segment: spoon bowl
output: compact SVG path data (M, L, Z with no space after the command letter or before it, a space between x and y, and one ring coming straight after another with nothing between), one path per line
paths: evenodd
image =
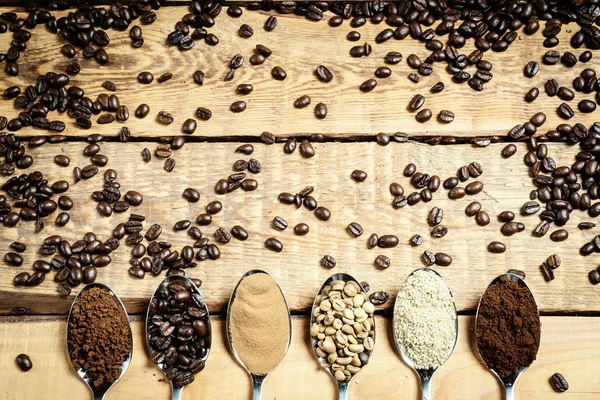
M497 378L502 384L505 390L505 400L515 400L515 385L520 376L526 371L528 367L524 367L517 372L507 376L502 376L495 370L486 364L478 348L478 352L481 360L486 366ZM536 305L535 299L530 289L523 279L516 275L511 273L506 273L498 276L492 280L486 289L486 292L494 284L499 281L502 277L506 277L508 280L516 282L522 287L526 288L529 292L533 300ZM477 332L479 313L482 301L485 294L480 299L476 313L475 326L475 336L478 337L478 330ZM537 314L539 321L539 311L538 309Z
M147 311L145 327L146 335L146 346L151 358L153 358L156 352L150 344L150 338L151 334L150 330L151 322L151 309L150 305L154 299L157 299L159 294L162 289L167 287L174 283L183 283L191 294L199 295L205 305L204 310L206 313L206 319L208 327L208 343L209 343L206 354L203 358L199 359L204 362L207 360L210 353L212 332L210 315L200 291L190 279L181 275L172 275L167 277L159 284L152 297ZM172 390L172 400L179 400L182 395L183 387L176 386L173 381L169 380ZM166 365L164 361L156 364L162 372L166 375L165 369Z
M83 294L93 288L101 288L107 290L110 295L115 298L122 309L124 314L127 316L129 331L130 342L132 345L130 348L129 353L122 365L120 376L114 381L110 382L106 381L99 387L94 387L92 377L86 376L87 371L82 370L84 369L75 370L76 373L86 384L90 389L93 395L93 400L102 400L111 387L115 385L124 375L132 359L133 345L131 326L128 315L124 306L119 297L106 285L98 283L91 283L82 288L73 301L68 315L67 324L66 344L67 348L67 353L70 359L71 350L69 347L69 340L70 332L69 327L71 320L74 306L75 306Z
M420 379L421 385L422 400L431 400L431 380L436 371L441 367L426 369L416 368L412 360L404 351L397 336L395 326L393 326L394 340L395 345L404 363L405 363L413 369ZM444 361L445 362L450 357L454 350L457 341L458 331L458 322L456 306L452 292L446 284L446 286L453 301L453 305L455 321L455 332L454 341ZM422 268L419 268L413 271L407 276L407 280L418 271L427 271L435 274L443 279L443 277L436 270L426 267ZM402 287L396 297L394 309L395 311L398 306L398 299L402 289Z
M233 290L228 303L226 318L226 330L228 345L235 359L247 372L251 378L253 386L253 400L260 400L262 395L262 390L263 384L270 372L263 374L256 374L251 372L238 355L233 345L230 330L231 307L236 295L239 286L244 279L255 274L265 274L270 276L278 287L285 304L288 316L289 326L289 335L287 344L285 349L284 358L289 349L291 342L292 322L288 303L280 286L274 278L270 274L265 271L257 269L253 269L244 274L237 283Z
M348 400L348 394L349 384L356 374L352 375L347 382L342 382L335 378L335 374L331 367L326 366L328 363L326 358L320 357L317 351L319 339L311 336L311 343L313 352L320 364L331 376L338 386L338 396L339 400ZM317 306L317 298L324 290L328 286L334 281L353 282L357 284L365 298L368 302L368 297L366 292L360 283L351 275L344 273L336 273L329 277L323 284L315 297L311 311L311 318L309 328L314 324L314 312ZM374 323L372 328L373 332L373 339L375 342L376 336L376 328ZM372 354L372 350L368 355L369 360Z

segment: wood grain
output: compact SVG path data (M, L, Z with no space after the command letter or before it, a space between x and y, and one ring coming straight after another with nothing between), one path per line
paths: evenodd
M180 134L183 121L194 116L195 109L201 105L214 111L212 119L206 122L199 121L195 136L210 137L257 136L265 130L282 136L321 133L337 138L374 135L379 132L393 133L403 131L415 136L450 135L469 137L488 135L505 135L515 124L526 122L535 112L542 111L548 115L548 121L541 131L551 129L561 122L555 111L561 100L544 95L543 84L547 79L556 78L561 85L568 86L584 67L599 68L598 58L570 69L561 65L540 67L540 72L532 79L525 78L521 71L529 60L540 61L545 50L541 31L535 36L521 35L506 53L486 53L485 58L494 63L494 78L481 93L473 91L466 85L453 84L443 64L437 65L433 74L414 84L405 77L411 72L405 61L392 67L393 73L389 79L380 79L374 92L362 93L358 88L363 81L373 77L375 69L383 65L383 57L389 51L401 51L405 58L413 52L425 60L429 53L420 42L410 39L399 42L393 39L381 45L374 44L375 36L387 26L368 24L358 29L362 35L361 42L349 42L345 38L350 28L348 20L340 28L332 28L324 21L316 23L294 15L278 15L279 24L270 34L262 29L268 13L246 11L240 19L232 19L223 11L210 31L220 36L220 44L213 48L199 41L191 51L181 52L165 44L166 37L180 18L187 12L186 7L165 7L158 11L158 20L151 26L142 26L145 43L141 49L131 49L128 32L110 31L111 43L106 49L110 56L110 64L102 66L79 55L69 60L59 53L64 41L42 27L35 29L19 62L21 73L18 77L8 77L3 71L0 90L12 85L26 86L35 82L36 75L50 71L63 72L72 61L79 61L83 71L70 81L83 88L92 100L105 90L99 85L106 79L115 82L121 102L129 107L132 119L126 123L134 136L153 137ZM418 124L406 108L410 99L418 92L426 96L425 106L433 110L434 118L427 123ZM70 136L85 136L92 131L115 136L122 124L96 125L90 131L80 130L64 114L61 119L68 121L65 133ZM251 66L248 61L258 43L266 45L274 51L262 66ZM246 60L232 82L224 82L230 59L236 54L242 54ZM352 58L348 54L350 47L366 42L373 44L373 54L360 59ZM312 73L319 64L327 66L334 74L334 80L327 84L318 81ZM451 109L457 116L452 124L439 124L435 117L441 109ZM163 127L154 120L160 109L174 114L175 123ZM302 110L293 109L293 100L306 93L312 97L312 105ZM151 107L150 115L142 121L133 117L134 110L143 101ZM151 71L156 79L150 86L138 84L136 78L141 71ZM12 118L18 114L10 101L0 101L0 114ZM269 72L276 65L287 70L288 78L283 82L272 79ZM249 39L241 39L236 32L242 23L251 25L256 33ZM535 85L542 93L535 103L525 103L522 96ZM328 106L328 117L317 121L312 110L320 101ZM239 115L229 112L230 103L242 99L247 102L247 110ZM235 88L240 83L252 83L254 92L247 96L236 95ZM206 73L205 85L199 87L192 82L192 74L198 68ZM594 114L578 114L571 122L590 124L596 120ZM554 49L562 52L569 49L568 27L560 36L561 44ZM439 80L447 84L444 92L432 95L428 89ZM11 34L0 35L0 52L6 52L11 39ZM174 78L161 85L155 81L164 72L173 72ZM26 135L45 135L45 131L27 127L19 133ZM593 96L578 93L571 105L574 110L579 100ZM474 49L470 42L461 52L468 54ZM584 49L573 51L579 55Z
M519 211L533 186L522 160L526 146L519 144L518 155L506 160L499 155L503 144L492 145L483 151L469 146L431 146L409 142L382 147L372 143L316 143L316 156L305 160L297 153L285 155L279 145L256 144L253 156L263 163L263 172L255 176L260 186L255 192L238 191L222 196L214 194L214 184L218 179L229 175L234 161L247 157L233 152L239 143L189 143L173 155L178 165L173 173L164 172L161 160L154 158L148 165L141 160L141 150L152 143L103 143L100 151L111 159L107 166L118 170L122 193L135 189L144 195L143 205L129 210L146 216L145 226L159 222L164 228L161 239L171 241L176 249L194 242L183 232L173 232L172 227L176 221L187 219L194 221L209 201L221 200L225 209L214 217L212 226L200 228L211 240L217 227L229 229L237 224L244 226L251 235L245 243L235 240L221 246L222 256L219 260L202 262L187 275L203 280L202 289L212 312L222 312L236 281L249 269L262 268L272 273L281 285L293 312L305 312L311 306L315 292L332 272L352 273L360 281L369 281L372 290L385 290L393 296L409 272L422 265L421 256L425 249L449 253L455 259L449 268L438 267L454 292L459 310L474 310L479 298L492 278L510 268L523 269L542 312L600 312L600 287L589 284L587 273L598 265L598 256L581 257L577 250L598 233L598 228L581 232L576 227L578 222L592 220L583 212L574 212L566 227L570 232L569 240L555 244L547 237L533 238L531 232L539 220L537 216L516 217L527 226L526 232L510 237L502 236L496 215L505 210ZM33 222L22 222L15 229L0 228L0 254L4 254L13 240L23 241L28 247L23 268L14 268L3 265L0 269L0 312L5 313L18 306L27 307L30 313L66 313L73 297L64 300L56 293L56 285L50 278L39 287L15 288L11 281L16 272L29 269L45 236L57 233L72 241L93 230L104 241L118 223L127 221L128 213L101 218L90 198L92 192L101 188L103 180L102 172L90 180L72 185L68 193L75 202L69 225L58 229L50 219L42 233L34 234ZM401 183L408 194L413 190L402 172L407 162L413 162L423 171L444 178L455 175L457 168L472 161L479 161L485 170L480 179L486 186L480 194L450 201L442 188L431 202L394 210L388 187L393 180ZM130 249L124 243L112 254L113 264L99 271L98 281L110 285L122 298L130 313L144 312L148 299L160 279L149 277L137 281L127 275ZM51 182L62 178L72 183L72 166L84 167L89 162L81 153L86 143L68 143L43 146L32 151L37 167L41 168ZM283 191L298 192L307 185L315 185L315 200L332 211L332 218L326 222L320 221L307 210L279 203L276 196ZM431 239L426 219L432 206L441 206L449 233L442 239ZM368 249L366 243L370 233L398 235L401 244L393 249ZM545 283L538 266L552 253L558 253L563 261L554 281ZM487 227L480 227L464 213L465 206L476 199L493 219ZM561 165L570 165L578 149L560 144L549 144L549 154ZM180 196L187 186L201 191L201 202L190 205ZM285 245L282 253L274 253L263 248L267 237L278 237ZM493 240L503 241L509 249L503 254L490 254L486 245ZM350 221L360 223L366 233L355 240L345 230ZM388 270L379 270L372 264L378 254L390 256L392 264ZM58 167L51 161L58 152L71 156L70 168ZM323 269L318 263L326 253L338 259L334 270ZM290 225L283 233L274 229L270 223L275 216L282 216ZM294 236L293 227L301 221L310 225L310 233L303 237ZM349 178L353 169L362 169L369 175L365 182L358 184ZM413 248L407 243L415 232L424 236L423 245ZM392 301L383 306L390 309Z
M53 320L24 323L9 323L4 318L0 324L0 363L3 372L0 376L0 395L5 400L17 400L35 398L42 392L47 399L62 399L67 394L73 398L88 398L90 392L73 372L65 351L66 322ZM600 379L596 373L600 358L600 348L596 345L600 337L600 318L542 317L542 341L537 359L517 382L517 399L564 399L590 400L600 398ZM294 318L291 347L285 359L265 381L263 399L337 399L334 383L329 375L319 367L310 349L308 341L308 321L304 318ZM433 396L440 399L493 400L502 398L499 383L476 357L473 333L474 317L459 317L459 337L453 354L433 379ZM350 397L354 399L394 399L400 397L410 399L419 398L417 376L401 361L395 350L391 335L392 329L390 320L377 317L378 339L372 360L350 384ZM244 370L235 363L227 348L223 321L216 319L213 323L213 345L206 369L197 376L195 382L185 388L183 398L219 399L249 399L250 381ZM129 368L122 380L110 390L107 399L168 399L170 388L161 372L151 362L146 355L142 321L132 322L134 337L134 355ZM559 395L553 391L548 381L554 372L561 372L569 382L570 390ZM14 359L18 353L28 353L35 367L25 374L16 367Z

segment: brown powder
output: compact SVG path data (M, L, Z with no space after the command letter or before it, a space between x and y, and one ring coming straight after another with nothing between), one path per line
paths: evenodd
M73 308L68 328L68 343L69 355L75 370L81 369L86 372L86 377L93 377L93 387L100 387L106 382L113 382L119 378L122 368L122 364L129 355L132 344L128 318L118 301L106 289L99 287L94 287L83 293Z
M482 298L477 321L477 346L484 362L502 377L516 373L521 369L527 367L535 360L540 341L540 331L541 325L535 300L528 289L519 285L519 283L503 277L498 281L489 287Z
M279 288L271 276L263 273L258 273L244 278L239 285L231 306L229 321L229 329L231 336L232 345L239 358L251 373L260 375L270 373L284 358L290 335L290 325L288 312L285 301Z

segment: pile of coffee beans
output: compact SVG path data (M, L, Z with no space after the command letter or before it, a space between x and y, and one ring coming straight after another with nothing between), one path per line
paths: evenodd
M149 308L148 343L151 350L152 362L158 365L165 373L167 377L176 387L180 388L193 382L195 375L204 369L211 345L211 326L208 311L203 298L194 286L186 279L176 279L169 282L163 282L150 302Z
M97 208L99 214L105 217L112 215L113 211L116 213L121 213L127 211L132 206L139 206L143 201L143 197L139 192L131 190L126 193L121 201L120 185L116 180L118 175L116 171L112 169L107 169L104 174L104 183L102 191L96 191L92 193L92 199L98 203Z

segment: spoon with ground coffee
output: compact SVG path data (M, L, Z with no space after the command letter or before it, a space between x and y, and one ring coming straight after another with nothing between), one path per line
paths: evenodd
M211 349L211 324L209 312L205 302L199 290L190 279L180 275L171 275L163 280L157 288L149 304L146 320L146 338L147 348L152 360L163 372L171 383L172 391L172 400L177 400L181 398L183 387L193 382L195 375L203 370Z
M518 379L536 358L540 342L541 326L538 308L532 293L526 283L519 276L509 273L494 278L481 298L477 310L475 324L476 341L479 354L485 364L504 386L506 400L515 400L515 384Z
M311 312L310 335L313 351L321 365L333 378L338 386L338 399L347 400L349 383L356 374L369 362L375 343L375 331L374 306L369 300L365 291L357 280L349 274L339 273L333 275L325 281L315 298Z
M270 274L261 270L252 270L245 273L235 286L229 301L226 320L226 330L229 347L235 359L250 375L253 385L253 400L261 399L263 384L267 376L283 359L287 353L291 342L291 332L292 328L289 308L283 292L281 288Z
M420 268L415 270L407 277L396 298L393 321L394 327L394 341L403 361L413 369L419 377L421 384L422 400L431 400L431 379L435 373L451 355L456 345L458 330L458 323L456 307L452 293L439 273L431 268ZM434 329L426 331L427 326ZM419 338L415 343L414 338Z
M98 283L93 283L84 287L75 298L70 309L67 322L67 352L74 368L79 377L85 382L92 392L94 400L102 400L110 388L116 384L124 375L130 363L132 356L132 333L129 320L124 306L119 298L108 286ZM91 372L83 369L83 365L93 366L95 371Z

